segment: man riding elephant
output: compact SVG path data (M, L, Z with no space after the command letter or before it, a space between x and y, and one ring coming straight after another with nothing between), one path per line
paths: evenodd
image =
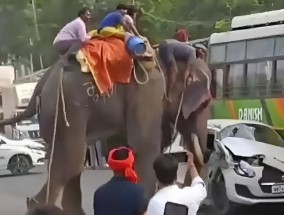
M186 67L184 72L185 76L184 78L185 82L186 80L189 76L192 76L190 69L190 65L193 60L196 59L196 51L193 47L186 44L188 40L189 35L187 31L182 29L182 30L177 31L174 36L174 39L168 39L159 44L159 52L161 60L163 63L169 75L167 86L167 97L166 99L170 102L172 102L172 91L175 84L178 71L177 61L186 63Z
M91 39L91 36L87 35L86 27L86 23L89 22L90 18L91 18L90 11L88 8L82 8L78 13L78 18L67 24L62 28L55 38L53 44L55 50L57 54L61 55L61 60L64 65L68 65L68 58L69 54L73 52L78 50L82 45L85 42L90 39Z
M134 16L136 12L135 8L132 6L126 6L122 4L119 4L116 9L117 10L106 15L103 19L100 24L100 26L97 32L98 36L107 37L112 36L116 36L123 37L125 42L126 45L128 41L132 36L142 37L139 33L134 24L133 18L132 19L131 15ZM149 52L145 52L139 57L147 57L151 58L152 56Z

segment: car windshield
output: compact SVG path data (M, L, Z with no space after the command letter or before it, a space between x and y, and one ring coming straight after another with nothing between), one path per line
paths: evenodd
M221 140L222 139L226 137L232 137L243 138L265 143L277 146L284 147L284 140L279 136L277 132L275 132L272 128L265 126L257 124L237 124L226 127L220 133Z
M34 115L33 117L23 120L17 123L17 125L21 126L24 125L38 124L38 122L37 115Z

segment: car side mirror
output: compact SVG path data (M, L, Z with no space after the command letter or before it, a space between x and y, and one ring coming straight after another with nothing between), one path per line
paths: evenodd
M6 144L6 142L1 139L0 141L0 145Z

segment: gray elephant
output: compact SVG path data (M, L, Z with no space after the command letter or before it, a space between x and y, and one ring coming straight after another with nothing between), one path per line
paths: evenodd
M208 161L211 151L207 149L207 121L210 117L210 107L209 105L211 100L210 87L212 77L211 72L207 65L207 54L205 47L201 46L201 49L197 44L196 53L197 59L192 62L190 66L192 72L195 80L185 86L184 85L184 78L185 64L178 63L178 75L177 82L173 91L174 93L174 98L172 103L164 102L164 108L162 124L162 143L161 147L162 149L171 145L172 137L174 131L173 127L176 126L176 131L180 132L183 137L184 143L189 150L193 152L195 158L195 163L199 172L205 163Z
M40 96L40 110L39 119L41 135L50 146L54 144L49 163L50 169L50 174L49 182L44 185L38 194L27 202L30 207L36 204L54 204L58 197L59 192L63 190L62 205L65 212L70 215L84 214L81 203L82 199L80 185L81 172L83 173L86 148L86 143L90 139L103 139L108 136L122 132L126 132L127 142L135 151L137 158L135 167L141 182L145 186L149 197L154 193L156 180L152 168L153 161L160 152L161 132L163 109L164 82L160 68L154 61L148 61L141 59L136 72L139 80L144 78L142 71L146 70L150 80L145 85L137 84L132 77L131 84L117 84L116 92L108 98L98 97L94 102L94 96L87 92L94 89L92 75L80 72L80 64L75 62L63 73L62 86L62 93L59 99L59 105L57 106L57 97L60 93L60 66L56 65L48 71L38 83L27 109L22 115L6 120L1 121L0 125L13 123L32 116L36 113L38 97ZM199 101L192 100L186 96L194 96L195 90L203 89L198 83L191 87L189 86L184 90L183 80L178 79L175 101L180 101L181 94L184 92L183 111L184 120L190 120L189 115L200 107L203 103ZM172 116L176 115L178 108L174 101L172 105L166 106L166 111ZM196 65L202 69L207 67L204 61L191 66ZM155 59L155 53L148 43L147 45L148 52L152 53ZM57 124L55 122L55 117L58 112ZM52 137L56 131L55 139ZM66 118L69 125L67 127ZM47 199L47 189L49 194Z
M94 89L92 75L80 72L80 63L74 62L63 74L63 82L62 80L64 100L60 97L58 109L56 106L60 76L60 66L56 65L46 73L36 88L30 103L23 115L9 120L5 120L0 124L14 122L33 115L36 113L36 98L40 93L40 110L39 119L41 135L44 140L50 145L52 145L54 132L55 118L55 114L58 113L56 134L53 153L51 152L49 190L48 201L46 201L48 183L45 184L37 195L28 201L28 205L49 203L54 204L58 197L59 193L63 189L62 206L66 214L73 215L84 214L81 204L80 176L84 169L84 161L86 149L86 143L90 139L101 139L114 134L120 131L126 131L128 144L134 149L137 156L135 167L142 184L146 186L148 197L154 193L156 180L152 167L153 161L160 152L161 131L163 87L163 80L159 68L155 66L155 62L140 59L140 66L137 66L136 74L139 80L143 80L145 74L141 68L142 67L146 70L150 80L144 85L138 84L134 79L128 84L117 84L114 94L108 98L102 97L97 98L90 92ZM63 105L66 109L66 117L70 126L66 126ZM148 46L149 51L156 55L149 44Z

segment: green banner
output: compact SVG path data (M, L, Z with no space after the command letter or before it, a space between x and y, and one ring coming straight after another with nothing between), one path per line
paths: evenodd
M262 122L272 126L277 130L283 137L284 133L284 98L274 99L258 99L236 100L213 100L211 110L213 120L214 119L233 119L250 120Z

